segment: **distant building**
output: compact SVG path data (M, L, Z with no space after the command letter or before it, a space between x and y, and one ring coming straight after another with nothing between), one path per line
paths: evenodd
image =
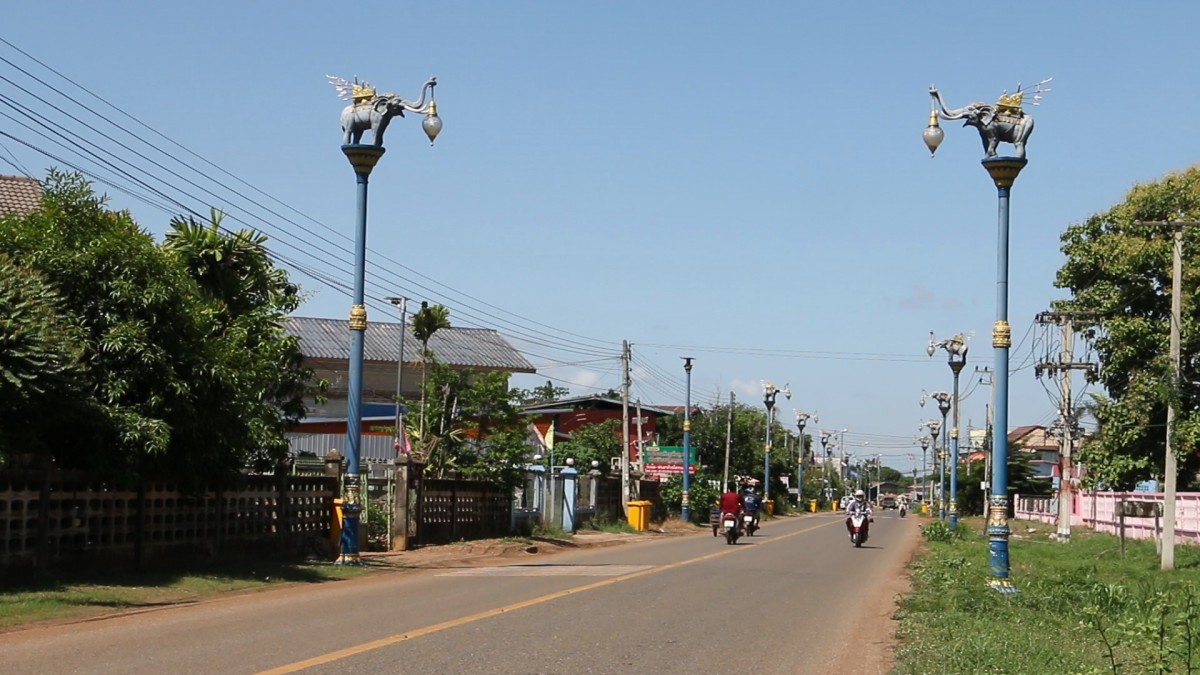
M1036 425L1028 425L1015 428L1007 433L1009 453L1018 452L1027 455L1032 477L1038 479L1050 480L1057 475L1057 468L1059 464L1060 443L1050 435L1047 427Z
M553 401L524 405L523 410L533 416L532 424L543 439L547 438L553 425L554 437L557 441L570 440L572 433L580 428L612 420L622 421L622 400L601 396L580 396ZM658 435L658 419L675 413L663 407L654 407L643 405L639 408L642 414L641 423L642 440L648 443L654 442ZM637 407L630 406L630 462L640 462L639 449Z
M290 317L283 327L287 334L299 337L305 366L314 368L314 379L329 382L324 401L305 400L308 415L288 435L293 452L311 452L320 456L334 448L344 453L348 413L350 332L345 319ZM362 431L364 435L360 453L365 460L379 461L395 458L393 431L396 425L395 411L398 382L401 334L400 323L370 322L364 336ZM534 367L494 329L448 327L437 331L430 340L429 347L438 362L453 369L481 372L535 373ZM398 386L405 399L419 398L422 372L421 343L416 340L409 325L404 332L403 380Z
M0 217L11 215L25 215L34 211L40 207L43 192L39 181L33 178L21 176L0 175Z

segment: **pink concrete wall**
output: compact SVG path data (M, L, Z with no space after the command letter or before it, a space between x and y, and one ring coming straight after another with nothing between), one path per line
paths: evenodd
M1117 504L1122 501L1164 502L1164 493L1140 492L1086 492L1073 494L1072 515L1072 527L1087 527L1095 531L1118 535L1119 521L1117 514ZM1176 493L1176 538L1181 543L1200 544L1200 493ZM1046 523L1057 523L1057 499L1053 497L1022 497L1014 495L1015 518ZM1125 517L1125 537L1137 539L1156 537L1155 518ZM1161 519L1157 525L1161 530Z

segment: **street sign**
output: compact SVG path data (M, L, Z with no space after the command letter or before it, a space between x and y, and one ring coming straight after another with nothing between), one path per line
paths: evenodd
M645 466L645 473L655 475L664 475L677 474L682 475L683 471L682 463L678 464L669 464L647 463ZM696 471L696 467L694 464L689 467L689 475L695 475Z
M669 464L682 466L684 462L683 453L683 447L679 446L648 446L642 449L643 459L647 464ZM696 447L691 447L691 464L696 464Z
M1145 481L1139 482L1135 485L1134 492L1158 492L1158 482L1154 480Z

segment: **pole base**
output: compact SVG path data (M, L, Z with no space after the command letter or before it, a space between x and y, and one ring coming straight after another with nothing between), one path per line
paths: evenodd
M988 580L988 586L991 590L995 590L1003 595L1015 595L1020 592L1010 578L998 578L994 577Z
M361 566L364 564L361 559L358 553L342 553L334 563L335 565L344 566Z

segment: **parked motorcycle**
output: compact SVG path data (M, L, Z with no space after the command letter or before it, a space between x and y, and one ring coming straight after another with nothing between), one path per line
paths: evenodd
M728 545L733 545L741 535L737 514L731 513L724 513L721 518L724 534Z
M864 512L856 512L848 517L850 525L850 537L851 541L855 547L861 547L863 543L867 540L870 519Z

